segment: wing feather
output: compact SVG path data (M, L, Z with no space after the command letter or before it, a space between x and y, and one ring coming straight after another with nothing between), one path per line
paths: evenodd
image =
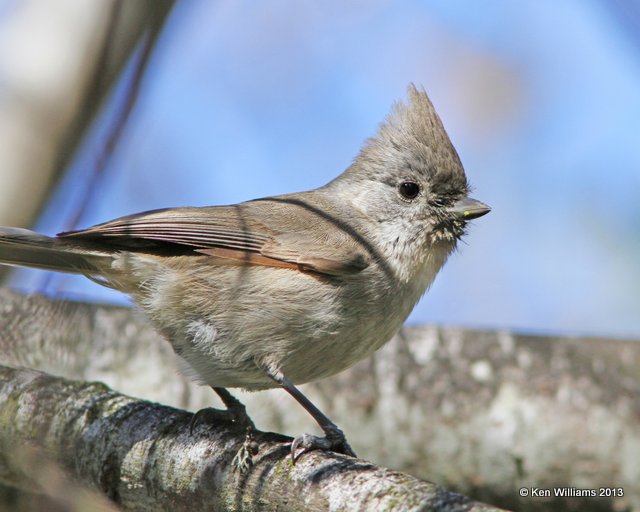
M150 253L156 250L165 254L168 248L175 247L192 250L194 254L206 254L231 260L238 264L274 266L335 275L359 272L368 266L369 258L361 245L354 238L312 211L295 204L272 202L267 199L231 206L222 206L195 208L178 208L149 211L120 218L79 231L60 233L59 237L109 246L116 250L142 250Z

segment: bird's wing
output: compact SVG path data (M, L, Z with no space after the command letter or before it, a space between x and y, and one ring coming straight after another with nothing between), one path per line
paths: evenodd
M259 200L232 206L220 206L196 208L177 208L149 211L120 218L82 230L58 234L60 238L130 250L162 254L180 253L203 254L234 261L241 264L275 266L315 272L330 275L354 274L369 266L370 258L366 249L354 234L343 229L314 209L285 201L271 200Z

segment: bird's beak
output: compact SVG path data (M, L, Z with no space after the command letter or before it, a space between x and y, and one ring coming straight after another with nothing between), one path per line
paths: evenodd
M490 212L491 208L487 205L473 198L463 198L455 203L448 211L453 214L460 220L466 221L480 217Z

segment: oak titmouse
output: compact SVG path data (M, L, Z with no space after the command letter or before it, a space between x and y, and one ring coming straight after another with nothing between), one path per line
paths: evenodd
M467 196L469 187L461 162L425 92L409 86L407 104L397 103L374 137L367 141L349 169L326 185L315 190L265 198L229 206L169 208L130 215L79 231L62 233L53 238L22 229L0 228L0 262L82 274L102 284L129 294L187 363L193 377L215 388L229 408L239 411L243 407L223 388L238 387L254 390L282 386L311 413L327 435L323 438L305 435L295 440L291 451L327 448L354 455L342 432L293 385L333 375L375 351L396 333L465 232L466 222L489 212L488 206Z

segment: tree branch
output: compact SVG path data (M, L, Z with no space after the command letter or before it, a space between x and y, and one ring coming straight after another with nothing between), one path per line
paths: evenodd
M11 453L0 460L0 477L5 483L33 490L34 480L16 463L25 447L36 448L44 455L54 460L77 480L90 487L101 491L124 510L152 510L265 510L399 510L480 511L497 510L408 475L382 468L367 462L335 454L315 452L303 455L294 467L288 457L287 438L276 434L256 432L259 450L249 471L243 474L234 470L231 462L243 440L243 434L222 423L199 428L192 436L189 432L190 413L168 407L137 400L112 391L102 384L69 381L32 370L0 367L0 436L3 454Z
M339 374L303 387L305 393L342 428L357 454L365 458L434 482L477 499L520 510L612 510L640 510L640 342L600 338L522 335L506 331L483 331L428 326L407 328L370 358ZM100 380L122 392L194 411L213 404L212 391L193 383L177 371L172 350L135 310L23 295L0 289L0 357L6 365L31 367L80 380ZM279 389L238 395L259 427L296 436L315 428L307 414ZM519 498L519 488L624 488L624 497L600 499L571 497L543 499Z
M3 30L0 34L0 69L3 91L0 104L0 225L30 226L41 211L48 196L59 179L103 104L104 100L139 44L147 36L151 45L173 5L173 0L140 0L133 2L118 0L96 0L84 3L65 0L56 2L22 1L3 13Z

